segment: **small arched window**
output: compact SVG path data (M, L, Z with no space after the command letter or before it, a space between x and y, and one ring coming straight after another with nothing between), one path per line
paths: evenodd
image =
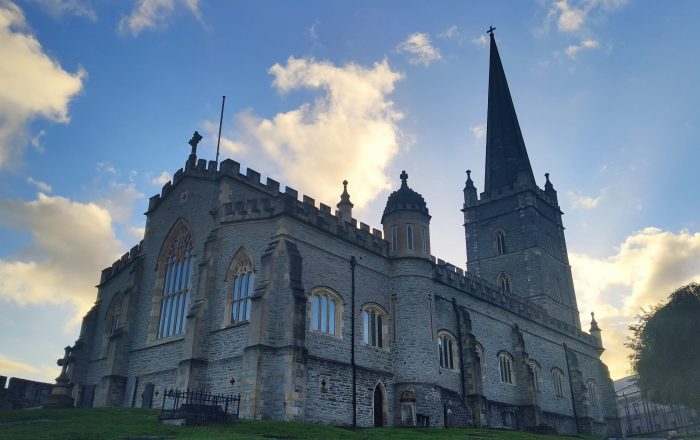
M554 368L552 371L552 376L555 394L559 397L564 397L564 374L559 368Z
M596 383L592 380L588 380L590 381L587 381L587 388L589 404L592 406L598 406L598 398L597 387Z
M190 293L193 263L193 243L191 231L184 222L180 222L174 228L170 235L161 257L160 263L164 273L159 316L156 338L162 338L184 333L186 329L186 316L189 309Z
M387 325L388 321L386 313L379 307L375 305L367 305L362 308L363 324L363 340L364 344L380 348L384 348L388 342L386 337L388 329Z
M452 334L446 331L438 332L438 347L439 351L440 367L458 371L459 366L456 361L457 345L456 340Z
M326 334L332 336L341 336L339 331L342 314L342 301L337 294L325 288L320 288L312 290L311 297L311 330L315 332Z
M541 391L541 369L539 364L536 361L532 360L530 362L531 377L533 385L535 391Z
M506 253L506 247L505 234L502 230L497 230L495 234L495 240L497 255L502 255Z
M252 260L244 249L240 249L235 255L230 265L228 275L228 288L230 305L228 314L227 323L232 324L247 322L250 320L254 282L254 273Z
M407 249L409 250L413 250L414 246L414 242L413 225L409 224L408 223L406 231L407 235Z
M496 281L496 285L504 292L507 293L511 293L511 282L510 278L505 272L501 272L498 276Z
M515 384L515 375L512 356L506 352L499 353L500 378L502 383L511 384Z

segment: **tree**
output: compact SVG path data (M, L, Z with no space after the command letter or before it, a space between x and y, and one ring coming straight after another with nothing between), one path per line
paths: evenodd
M632 332L626 345L634 351L630 356L633 372L638 376L637 384L645 398L656 403L677 404L700 410L700 284L691 283L674 291L665 303L660 303L640 315L637 323L629 327Z

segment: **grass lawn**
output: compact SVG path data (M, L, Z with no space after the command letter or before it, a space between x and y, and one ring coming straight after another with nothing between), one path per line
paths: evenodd
M199 427L178 427L162 425L158 422L158 410L115 408L103 409L29 410L0 411L0 440L37 440L46 439L95 440L125 438L137 436L160 436L178 439L296 439L313 440L317 439L380 440L408 440L431 439L442 440L459 439L543 440L574 439L566 436L545 436L509 431L477 429L417 429L395 428L365 428L354 431L310 423L302 423L244 420L234 424Z

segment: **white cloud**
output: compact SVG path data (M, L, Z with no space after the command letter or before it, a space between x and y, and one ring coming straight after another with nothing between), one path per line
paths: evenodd
M269 71L274 77L273 85L281 94L300 89L309 89L321 92L314 102L306 102L297 108L268 119L257 117L251 111L237 114L237 131L234 146L242 145L255 161L267 161L263 165L268 169L277 169L291 186L324 202L335 204L338 198L341 180L346 179L350 182L352 200L358 208L365 205L382 191L390 188L385 172L389 163L399 150L399 129L396 124L404 116L395 109L393 102L388 99L401 75L391 70L386 60L367 67L351 64L340 67L328 62L306 58L300 59L290 57L285 65L275 64Z
M441 59L441 55L438 49L432 46L428 35L424 33L413 33L404 41L397 46L397 51L410 54L409 61L412 64L419 64L427 66L434 61Z
M134 202L143 198L144 194L138 191L134 183L122 183L110 181L105 189L101 191L101 194L95 203L108 210L113 220L120 223L129 221L133 212Z
M86 18L92 21L96 20L97 16L91 1L87 0L36 0L39 4L42 7L55 17L61 17L65 15L72 15Z
M145 227L137 227L133 226L128 228L128 232L132 241L133 242L137 242L141 241L144 237L145 233Z
M544 24L539 30L540 33L546 33L549 29L552 23L555 22L558 30L564 33L575 33L584 29L590 16L603 16L610 13L626 4L628 0L555 0L550 3L547 15Z
M450 39L454 39L458 40L461 38L461 34L459 30L458 26L454 25L437 35L440 38Z
M199 0L137 0L136 4L129 16L122 17L118 25L118 32L123 35L129 34L136 36L143 31L149 29L158 29L166 27L168 20L175 10L176 5L180 4L190 11L200 23L204 23L199 8Z
M7 166L9 162L21 154L28 142L27 125L33 120L40 117L54 122L69 123L68 104L82 89L86 72L81 68L74 74L67 72L54 60L45 53L40 43L29 31L22 10L9 0L0 0L0 69L3 78L0 90L0 167ZM40 135L36 141L38 145Z
M692 281L700 282L700 232L692 233L686 230L675 233L656 228L648 227L627 237L617 250L617 254L604 258L597 258L574 252L569 253L577 294L579 308L584 315L584 323L589 312L594 311L603 333L604 345L608 348L604 356L614 378L626 375L629 363L627 358L628 350L623 346L628 327L640 310L667 298L675 289Z
M171 176L169 172L167 171L163 171L159 176L151 180L152 184L161 186L164 185L171 180Z
M481 139L485 136L486 132L486 126L484 125L480 125L478 126L470 127L470 130L475 138L477 139Z
M52 192L52 186L46 183L35 179L30 176L30 177L27 178L27 182L37 187L37 189L44 193L48 193Z
M485 46L489 44L489 40L485 35L481 35L481 36L471 39L471 42L474 44L482 46Z
M587 39L582 41L579 45L572 45L568 46L565 50L566 55L573 59L577 57L575 56L583 49L594 49L599 47L598 41L590 39Z
M592 209L596 208L599 204L605 197L607 193L608 188L604 187L596 197L583 195L577 192L567 192L566 194L573 209Z
M0 226L31 234L31 243L18 254L0 259L0 296L22 305L38 303L71 303L76 309L76 316L81 316L93 305L95 294L94 285L98 282L101 269L109 265L119 256L123 246L115 237L111 215L108 210L93 203L81 203L57 196L48 196L40 192L36 199L31 201L13 200L0 198Z

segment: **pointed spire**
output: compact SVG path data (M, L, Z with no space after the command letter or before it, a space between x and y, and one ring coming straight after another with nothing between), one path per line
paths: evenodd
M464 193L464 208L470 207L476 204L477 200L477 193L476 188L471 178L471 169L466 171L468 177L463 191Z
M595 331L600 332L601 330L598 325L597 321L595 319L594 312L591 312L591 318L592 316L590 331L591 333Z
M536 186L534 177L522 135L493 32L493 27L489 29L490 41L490 57L487 125L486 155L485 192L490 193L511 185L517 182Z

